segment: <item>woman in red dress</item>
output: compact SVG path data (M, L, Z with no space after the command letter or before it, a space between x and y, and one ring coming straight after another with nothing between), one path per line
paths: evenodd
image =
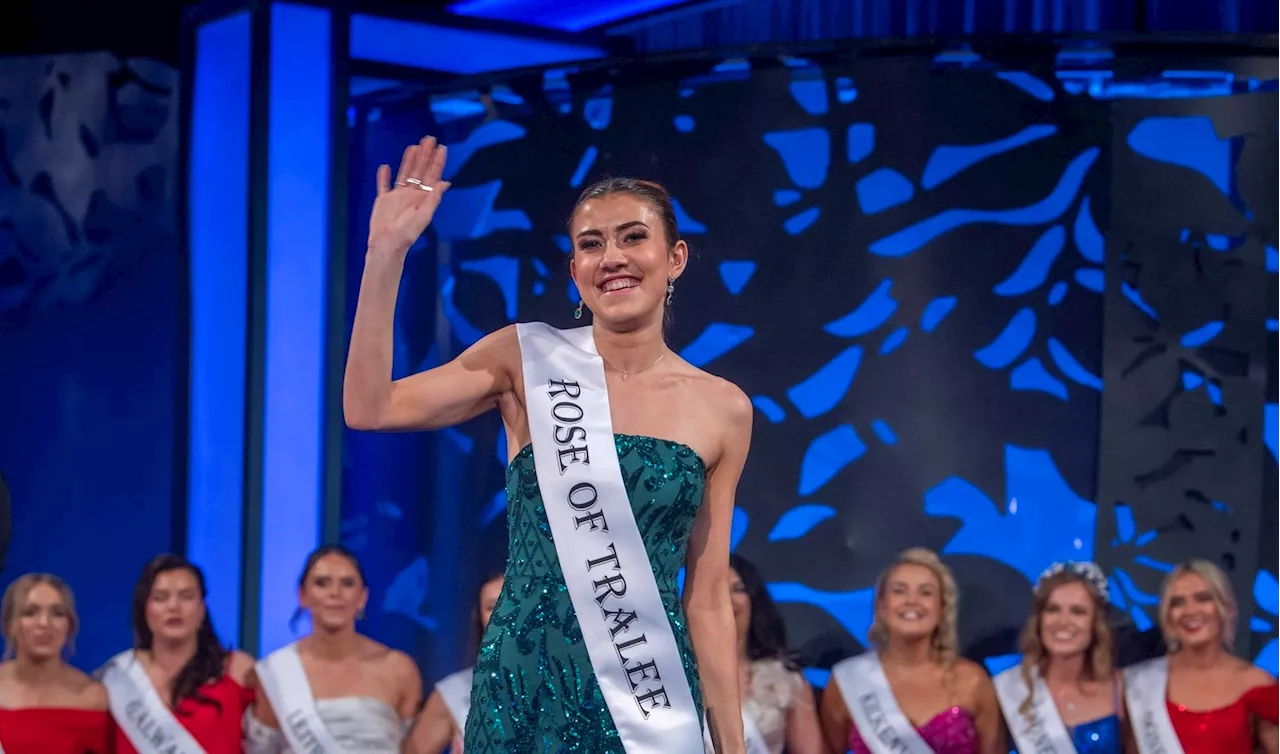
M1204 560L1191 560L1176 567L1164 581L1159 607L1160 624L1168 651L1166 656L1125 669L1130 713L1140 752L1147 754L1180 746L1184 754L1251 754L1257 750L1277 754L1277 684L1268 673L1232 653L1238 615L1237 603L1228 578L1216 565Z
M103 754L110 751L111 729L105 690L101 685L65 662L65 653L79 626L71 590L60 578L47 574L26 574L11 584L0 601L0 623L5 641L6 661L0 664L0 749L7 754Z
M110 666L129 671L137 683L150 685L139 696L163 707L145 712L152 717L161 717L160 727L175 721L206 754L239 754L243 751L242 718L253 701L252 660L246 653L224 649L216 635L205 603L205 584L202 572L195 565L176 555L160 555L146 565L135 587L132 608L135 649L116 657ZM113 699L112 709L119 727L115 737L116 751L122 754L151 751L153 746L148 740L139 745L130 740L129 730L141 727L154 742L154 729L120 718L128 716L120 699ZM104 675L110 695L115 696L119 687Z

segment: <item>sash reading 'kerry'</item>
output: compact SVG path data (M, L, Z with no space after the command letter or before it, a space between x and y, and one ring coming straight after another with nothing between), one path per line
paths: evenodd
M1004 671L995 677L994 683L1000 705L1019 754L1076 754L1074 744L1050 693L1037 668L1032 670L1032 680L1034 691L1033 702L1027 716L1019 710L1029 694L1019 665Z
M307 677L294 643L276 651L257 663L258 679L271 704L281 728L293 751L299 754L341 754L344 750L320 717Z
M563 332L540 323L518 325L528 417L536 472L557 555L596 678L626 752L630 754L703 754L700 719L623 481L614 438L603 362L596 350L590 326Z
M899 707L876 653L870 651L836 664L832 669L832 675L839 684L841 693L860 736L873 754L934 754Z
M139 754L205 754L204 750L195 740L187 729L181 725L161 698L132 650L128 650L112 658L105 667L101 680L108 692L110 710L118 726Z
M1124 670L1126 690L1125 694L1130 722L1141 754L1183 754L1183 749L1170 720L1166 703L1168 675L1167 657L1160 657L1140 663Z

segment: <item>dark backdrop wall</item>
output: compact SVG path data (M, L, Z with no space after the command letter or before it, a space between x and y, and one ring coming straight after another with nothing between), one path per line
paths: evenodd
M514 77L484 92L362 101L353 112L352 208L366 218L378 162L395 163L404 144L429 131L450 143L450 191L432 229L410 253L397 317L396 376L439 364L501 324L536 319L571 327L576 296L568 280L565 217L582 186L604 175L637 175L662 181L672 190L694 261L676 287L671 344L689 361L739 383L757 406L752 454L739 491L733 547L761 566L806 663L820 669L865 645L875 577L898 550L920 544L942 551L963 589L961 637L966 653L997 669L1010 662L1035 577L1055 559L1096 559L1112 575L1117 622L1133 633L1151 629L1158 581L1177 559L1205 555L1229 568L1243 605L1243 650L1274 665L1276 543L1256 533L1275 530L1274 358L1276 78L1274 50L1185 64L1186 49L1069 53L1036 45L1016 53L830 55L671 62L579 72L549 71ZM404 436L347 435L344 458L343 537L365 560L375 589L369 631L417 651L432 679L469 662L468 620L475 584L505 557L504 442L496 415L445 432ZM347 299L353 306L362 260L351 254ZM351 248L360 250L367 227L353 222ZM1266 402L1271 416L1267 454L1261 432Z
M0 59L0 466L12 492L13 539L0 587L26 571L50 571L66 578L76 593L83 626L74 663L89 670L132 642L128 614L132 585L144 560L174 546L174 451L184 454L185 440L175 428L178 391L185 392L185 374L181 371L179 295L185 286L176 245L177 72L169 66L102 53Z

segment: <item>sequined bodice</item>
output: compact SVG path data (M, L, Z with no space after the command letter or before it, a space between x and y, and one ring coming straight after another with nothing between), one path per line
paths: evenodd
M1079 724L1070 729L1073 742L1077 754L1120 754L1122 744L1121 740L1119 718L1113 714L1102 718Z
M1277 717L1277 685L1272 684L1252 689L1230 705L1212 710L1200 711L1166 700L1170 721L1186 754L1250 754L1254 749L1252 716L1275 724Z
M507 470L509 557L502 591L482 640L475 672L464 747L468 754L509 751L623 753L621 745L596 680L558 560L538 483L531 446L525 448L513 459ZM706 471L700 458L690 447L668 440L621 434L614 436L624 484L696 703L701 707L701 691L676 579L684 563L690 530L702 502Z
M953 707L939 713L917 729L920 736L935 754L976 754L980 750L978 735L972 713L960 707ZM853 754L871 754L869 749L858 732L857 727L852 726L850 736L849 747Z

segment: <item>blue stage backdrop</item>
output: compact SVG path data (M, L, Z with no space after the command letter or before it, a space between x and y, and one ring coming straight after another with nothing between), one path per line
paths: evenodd
M174 547L174 457L186 445L174 428L178 391L186 391L179 345L183 278L175 235L178 150L177 70L145 60L122 60L109 53L0 59L0 465L12 491L14 537L0 587L26 571L51 571L65 578L75 591L83 624L74 663L89 670L132 642L128 608L134 582L147 557Z
M733 548L759 564L817 685L832 662L866 644L875 577L898 550L920 544L942 551L961 585L963 650L995 670L1010 663L1035 577L1055 559L1097 559L1112 573L1117 621L1134 634L1151 628L1157 582L1177 558L1206 555L1230 567L1244 608L1245 651L1275 668L1275 540L1253 533L1275 517L1275 390L1261 358L1274 353L1274 281L1276 187L1262 176L1276 154L1275 68L1251 72L1249 59L1200 61L1192 73L1159 59L1112 54L1036 48L1005 64L979 53L679 61L588 71L538 71L471 93L362 100L353 108L352 225L347 302L354 304L376 164L397 162L404 144L429 131L449 142L452 188L427 236L410 252L398 310L394 374L401 376L438 364L504 323L540 319L570 327L577 298L567 276L566 216L580 188L603 175L637 175L668 185L694 259L675 291L671 344L686 360L739 383L756 405L754 444L739 492ZM495 415L452 430L411 436L347 435L344 460L343 537L366 560L375 592L369 630L400 646L415 646L430 680L469 663L468 618L476 582L505 558L504 441ZM1127 321L1150 302L1197 298L1171 326L1199 381L1164 362L1156 375L1121 375L1142 347ZM1135 423L1149 408L1124 398L1138 386L1178 405L1204 403L1177 420L1181 440L1151 439ZM1238 534L1236 545L1181 535L1173 524L1185 507L1204 509ZM1134 279L1125 270L1142 254L1185 276L1209 260L1228 271L1177 289L1174 272ZM1198 353L1224 321L1248 366ZM1174 488L1153 487L1137 476L1165 462L1184 467ZM1120 461L1100 460L1107 427L1120 442L1160 445L1113 449ZM1260 441L1264 402L1268 407L1267 456ZM1212 471L1194 461L1199 453L1218 454Z

